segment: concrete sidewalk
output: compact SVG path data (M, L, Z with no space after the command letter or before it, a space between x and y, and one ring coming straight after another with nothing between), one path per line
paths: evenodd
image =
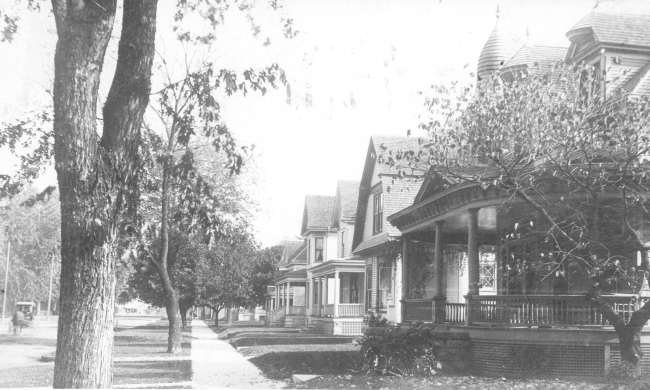
M277 388L283 387L284 383L270 380L264 377L259 369L235 350L229 343L218 339L217 335L202 320L192 320L192 343L191 352L193 376L192 381L193 388L227 388L248 389L254 387L258 389Z

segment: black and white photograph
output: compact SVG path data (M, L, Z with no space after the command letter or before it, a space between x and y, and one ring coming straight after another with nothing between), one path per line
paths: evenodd
M0 0L0 389L240 389L587 390L650 389L650 0Z

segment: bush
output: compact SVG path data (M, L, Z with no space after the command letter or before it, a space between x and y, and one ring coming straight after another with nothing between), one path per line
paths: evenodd
M368 322L369 326L357 342L361 347L361 354L365 369L371 372L405 376L431 376L437 374L442 367L437 358L437 352L442 346L442 342L434 336L432 329L424 327L420 324L409 328L404 328L393 326L387 326L385 323L372 318ZM370 324L377 324L379 327L371 327Z

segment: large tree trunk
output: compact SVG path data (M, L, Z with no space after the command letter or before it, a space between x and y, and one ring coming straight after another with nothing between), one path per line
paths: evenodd
M97 134L97 95L105 52L111 35L115 13L115 1L86 1L52 0L58 36L56 49L53 97L54 108L55 162L59 186L61 207L61 274L58 333L53 384L55 388L85 388L110 387L112 376L112 354L115 287L115 263L122 212L127 194L127 184L134 176L133 157L130 153L139 132L143 113L148 101L149 86L155 31L156 0L125 1L121 41L116 73L104 113L104 128L101 146ZM125 118L118 122L111 120L117 117ZM135 87L133 80L141 80ZM103 142L106 137L114 142Z
M60 312L53 384L55 388L80 387L111 387L115 277L114 247L115 237L111 226L101 224L102 212L96 208L105 201L97 201L91 184L104 178L93 178L97 145L96 121L97 93L104 56L112 29L114 14L98 12L90 7L70 10L64 5L55 6L59 39L55 53L54 112L55 155L61 206L61 251Z

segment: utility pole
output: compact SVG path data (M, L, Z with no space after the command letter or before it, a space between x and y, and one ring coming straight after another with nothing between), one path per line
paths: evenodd
M8 277L9 273L10 257L11 243L9 239L7 237L7 244L6 265L5 270L4 289L2 309L2 319L6 318L5 317L6 311L6 299L8 291Z
M48 293L48 298L47 313L48 317L52 315L51 307L52 293L53 276L54 264L54 256L52 253L50 256L51 260L50 265L50 269L49 286Z

